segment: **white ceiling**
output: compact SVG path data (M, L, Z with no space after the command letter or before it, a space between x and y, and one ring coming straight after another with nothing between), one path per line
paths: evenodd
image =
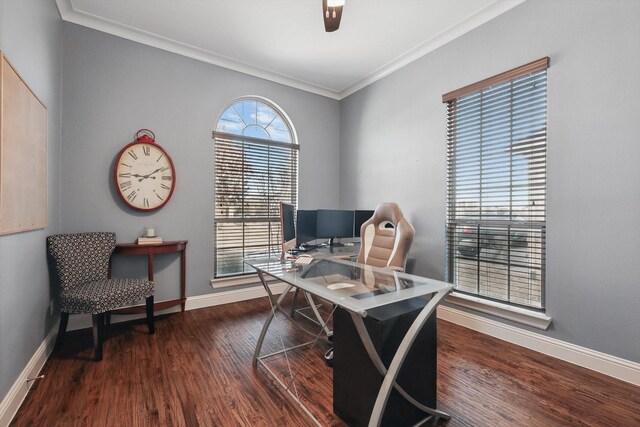
M190 57L336 99L341 99L523 2L523 0L346 0L340 29L333 33L325 33L323 25L321 0L55 0L64 20Z

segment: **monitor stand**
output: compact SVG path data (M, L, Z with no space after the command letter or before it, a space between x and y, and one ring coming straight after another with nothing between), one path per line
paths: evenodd
M339 242L335 242L334 244L334 239L336 239L332 237L330 240L330 242L329 246L332 247L342 247L345 245Z

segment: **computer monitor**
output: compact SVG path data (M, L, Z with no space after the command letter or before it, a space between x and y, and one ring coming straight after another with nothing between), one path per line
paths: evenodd
M333 240L334 238L353 237L354 211L340 210L324 210L322 209L317 211L317 226L316 233L318 238L331 238L330 245L334 245Z
M361 237L361 226L374 215L374 210L354 210L354 237Z
M310 242L316 240L317 210L297 210L297 231L296 240L298 247L302 244Z
M295 206L290 204L282 203L280 205L280 216L282 235L282 251L283 253L295 247L296 232L295 227L294 216Z

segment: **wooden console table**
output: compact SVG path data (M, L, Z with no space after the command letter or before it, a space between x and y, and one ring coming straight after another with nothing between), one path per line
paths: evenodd
M181 311L185 311L186 293L186 248L188 241L185 240L181 241L168 241L160 244L144 245L140 245L136 243L118 243L113 254L129 256L132 255L146 255L148 260L148 281L154 281L154 255L159 254L181 252L180 280L180 298L176 299L157 302L154 305L154 311L161 310L179 305L181 305ZM145 312L145 305L122 308L113 312L113 314L136 314Z

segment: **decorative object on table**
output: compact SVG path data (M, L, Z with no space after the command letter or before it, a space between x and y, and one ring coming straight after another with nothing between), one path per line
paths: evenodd
M157 231L155 227L145 227L143 232L141 236L139 236L137 240L137 244L141 245L145 245L162 244L163 242L163 237L156 235Z
M128 144L121 150L117 157L114 169L114 178L117 191L121 198L129 207L141 211L153 211L161 208L168 202L174 192L176 175L172 159L164 149L155 142L155 136L153 132L147 129L142 129L137 132L135 141Z
M15 233L29 230L45 228L47 224L47 109L7 60L4 54L0 53L0 135L0 235Z
M111 256L116 247L116 234L107 232L94 232L92 233L62 234L48 236L47 241L47 249L55 267L60 282L58 299L61 313L57 344L61 344L66 330L69 314L79 314L83 313L92 315L95 358L99 362L102 358L102 346L106 313L108 319L111 311L143 299L146 300L147 323L150 335L154 333L153 309L154 305L154 285L152 281L141 279L111 278L109 264Z
M137 242L139 245L154 244L159 244L163 243L163 238L159 236L151 237L140 236L139 238L138 236Z

